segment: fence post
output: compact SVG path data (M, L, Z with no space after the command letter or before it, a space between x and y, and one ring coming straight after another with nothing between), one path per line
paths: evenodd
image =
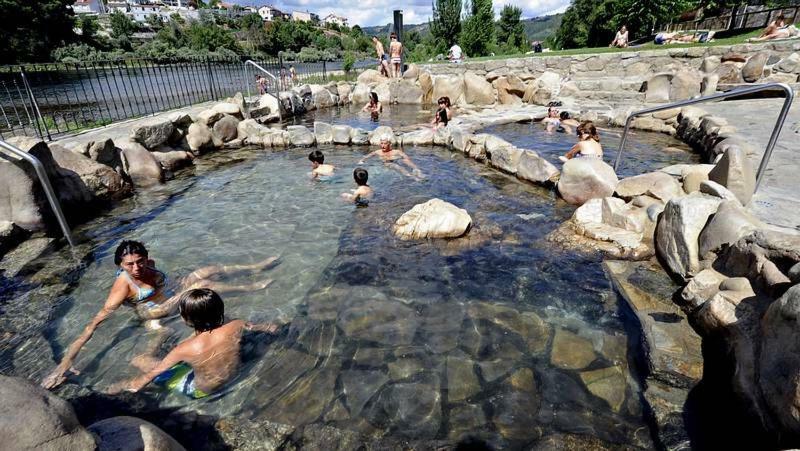
M282 55L279 51L278 58L278 73L279 77L278 86L278 92L285 91L285 79L286 75L284 71Z
M38 104L25 74L24 66L20 66L20 75L23 81L23 83L28 95L34 111L34 124L37 134L40 139L43 139L42 127L47 134L48 142L53 140L41 114ZM39 123L41 118L41 124Z
M323 68L322 66L323 72L323 77L322 77L324 82L327 81L326 61L327 60L323 60Z
M208 75L209 87L211 96L211 100L217 100L217 97L215 93L213 78L213 72L211 66L211 62L209 57L206 57L206 62Z

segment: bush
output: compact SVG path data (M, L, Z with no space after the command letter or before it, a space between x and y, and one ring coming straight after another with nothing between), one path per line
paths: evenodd
M343 63L343 68L346 73L349 73L352 69L356 61L355 55L351 52L347 52L344 54Z
M61 62L74 62L90 60L99 58L99 54L96 49L86 44L71 44L56 49L51 52L51 58L56 61Z

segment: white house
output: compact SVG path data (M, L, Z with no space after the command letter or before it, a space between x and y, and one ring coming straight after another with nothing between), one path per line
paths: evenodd
M100 14L104 12L103 7L99 0L76 0L72 7L74 14Z
M160 5L150 4L131 4L130 6L129 15L135 22L146 23L148 16L157 16L161 21L165 22L169 21L169 17L172 12Z
M285 14L276 8L272 6L261 6L256 12L261 16L264 21L269 22L279 18L284 18Z
M317 14L308 12L308 11L304 12L298 11L293 11L291 16L292 20L302 22L319 22L319 17Z
M348 18L334 14L330 14L323 18L322 21L324 25L335 24L339 26L348 26Z
M106 9L109 14L116 11L124 13L127 13L129 6L128 2L124 0L107 0L106 3Z

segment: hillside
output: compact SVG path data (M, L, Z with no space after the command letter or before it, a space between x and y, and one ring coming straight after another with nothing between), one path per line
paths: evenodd
M563 14L553 15L521 20L525 28L526 35L529 40L538 40L543 41L548 37L554 34L560 25ZM368 35L381 35L388 34L392 28L391 24L380 26L362 27L364 33ZM405 32L412 30L419 32L423 37L429 34L429 23L423 23L421 24L407 24L403 27Z

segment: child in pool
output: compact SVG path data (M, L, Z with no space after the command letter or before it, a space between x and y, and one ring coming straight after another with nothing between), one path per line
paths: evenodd
M239 367L242 334L246 330L255 330L274 334L279 328L274 324L251 324L241 320L224 321L224 302L214 290L203 288L190 290L181 295L179 304L180 314L186 324L195 330L194 335L179 344L160 361L154 355L144 355L136 357L132 363L144 373L134 379L115 384L109 390L110 394L125 390L136 393L152 381L194 398L202 398L214 392L236 375Z
M358 187L350 193L342 193L343 198L353 202L359 206L368 206L368 199L372 197L373 192L371 188L367 183L368 179L368 171L362 168L356 168L353 173L354 179Z
M324 155L320 150L316 150L309 153L308 158L312 164L312 178L316 178L319 176L329 176L333 174L335 169L333 165L328 164L324 164Z

